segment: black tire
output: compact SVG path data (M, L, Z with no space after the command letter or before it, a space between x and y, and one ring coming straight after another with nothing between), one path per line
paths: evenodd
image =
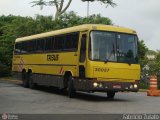
M73 98L75 95L75 91L73 83L72 76L68 76L68 96L69 98Z
M28 81L26 72L22 72L22 83L23 87L28 88L29 86L29 82Z
M28 76L29 84L29 88L34 89L36 88L36 85L33 80L32 73L29 73Z
M115 92L107 92L107 97L113 99L115 95Z

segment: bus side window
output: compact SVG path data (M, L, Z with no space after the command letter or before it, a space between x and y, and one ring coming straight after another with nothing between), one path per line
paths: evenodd
M59 50L59 37L57 36L55 36L55 39L54 50Z
M27 53L27 49L28 45L26 44L28 44L27 40L26 42L22 42L21 47L21 53Z
M34 51L34 41L32 40L33 41L29 41L27 47L27 52L29 53L33 53Z
M46 40L45 47L45 51L51 51L52 49L52 39L53 38L49 37L44 39Z
M78 48L78 43L79 37L79 33L74 33L72 37L73 41L72 44L73 42L72 49L73 49L77 50Z
M55 37L51 37L51 50L53 51L55 48Z
M44 39L38 39L37 42L37 48L36 52L43 52L44 50L44 42L45 44Z
M65 36L63 35L58 35L60 36L56 36L55 39L54 49L57 51L63 51L64 47Z
M73 35L69 34L67 36L66 34L65 47L66 50L71 50L72 48L72 36Z
M65 35L65 39L66 37L64 44L64 49L68 51L77 51L78 47L79 33L73 33Z
M21 52L21 43L16 43L15 46L15 54L20 54Z
M33 42L33 52L37 51L36 50L37 42L35 39Z

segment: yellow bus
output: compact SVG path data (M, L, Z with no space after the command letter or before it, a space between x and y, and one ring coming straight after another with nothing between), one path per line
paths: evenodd
M53 86L62 89L67 89L69 97L73 97L76 91L93 92L106 92L109 98L113 98L116 92L125 91L138 92L138 82L140 79L140 65L138 64L138 60L137 43L138 39L137 35L135 31L131 29L121 27L105 25L89 24L85 24L79 26L53 31L45 33L29 36L16 39L15 44L13 59L13 63L12 70L15 76L23 81L23 86L33 88L37 85Z

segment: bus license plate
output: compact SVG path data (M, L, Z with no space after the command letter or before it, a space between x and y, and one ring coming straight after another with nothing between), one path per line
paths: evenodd
M121 87L121 85L113 85L113 88L120 89Z

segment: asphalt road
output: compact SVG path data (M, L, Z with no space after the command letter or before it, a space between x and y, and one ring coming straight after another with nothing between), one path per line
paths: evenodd
M65 92L60 91L54 88L40 87L36 90L32 90L28 88L23 88L19 83L2 81L1 79L0 84L0 113L6 113L27 114L78 114L91 114L95 114L124 113L160 113L160 97L148 97L145 92L131 93L126 92L122 93L117 93L114 100L111 100L107 98L105 93L97 93L91 94L79 92L77 93L76 98L72 98L72 99L67 97L67 93Z

